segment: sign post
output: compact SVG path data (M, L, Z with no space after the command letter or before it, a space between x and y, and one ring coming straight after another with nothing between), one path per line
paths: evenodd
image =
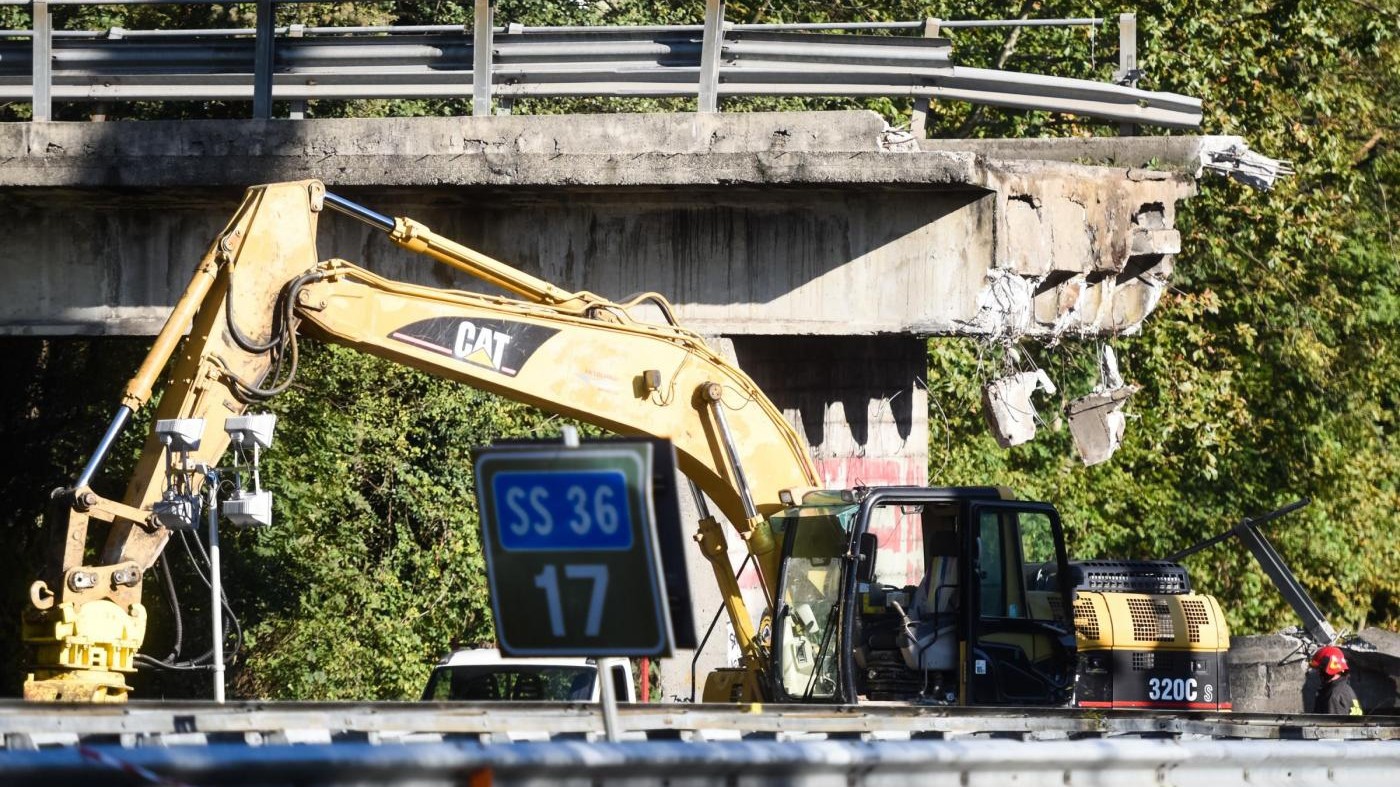
M616 699L610 660L617 657L662 657L670 655L675 643L658 542L652 486L653 443L649 442L604 442L577 448L577 437L566 434L565 445L528 445L477 449L474 465L491 599L500 651L507 656L586 656L598 659L601 698L609 740L616 740Z

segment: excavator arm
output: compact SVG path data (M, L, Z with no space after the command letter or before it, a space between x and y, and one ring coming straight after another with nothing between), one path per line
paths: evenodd
M327 192L318 181L255 186L203 259L135 378L128 385L117 413L75 485L55 493L48 523L55 538L49 565L31 590L24 637L36 646L36 671L25 684L25 698L80 701L123 700L128 690L121 673L131 671L146 628L140 584L170 535L152 513L167 488L166 446L152 433L122 502L105 500L87 486L130 414L148 403L156 378L179 349L171 380L160 401L157 419L202 418L207 423L201 445L187 456L189 464L216 466L230 442L222 423L283 389L295 374L299 332L358 349L623 434L670 438L676 447L680 468L735 528L757 561L770 601L779 557L765 517L782 507L780 492L815 487L818 476L799 437L748 376L711 350L699 336L676 325L665 299L649 294L620 304L586 292L568 292L438 235L410 219L385 217ZM317 220L327 207L383 230L392 242L510 291L510 297L438 289L389 281L341 259L319 260L315 246ZM697 540L711 564L750 671L760 669L759 645L728 560L725 532L697 495L703 512ZM83 565L89 525L94 519L111 525L96 565ZM632 316L643 301L659 307L664 322L642 322Z

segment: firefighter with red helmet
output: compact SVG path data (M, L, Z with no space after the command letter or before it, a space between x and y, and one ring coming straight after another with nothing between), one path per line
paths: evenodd
M1310 666L1317 670L1321 681L1319 690L1314 702L1312 712L1317 714L1362 715L1363 711L1355 693L1349 682L1349 669L1344 652L1336 646L1327 645L1315 652L1310 661Z

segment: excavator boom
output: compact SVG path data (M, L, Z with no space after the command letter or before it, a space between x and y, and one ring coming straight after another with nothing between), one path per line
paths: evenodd
M296 371L298 332L349 346L624 434L669 438L676 446L680 468L736 529L757 561L770 600L779 559L765 518L782 507L781 492L816 487L818 478L803 442L747 375L710 349L701 337L674 324L665 300L653 294L617 303L586 292L569 292L445 238L409 219L386 217L326 191L317 180L254 187L196 268L195 275L126 391L110 426L74 486L56 493L48 521L58 538L49 564L31 589L24 638L36 646L36 670L25 686L25 698L80 701L123 700L128 692L124 679L144 636L145 614L140 602L142 576L160 554L170 534L151 513L167 490L166 447L155 433L149 437L122 502L105 500L88 486L128 416L149 402L158 376L175 357L171 381L161 399L156 419L199 418L207 422L202 443L188 455L188 465L217 466L229 443L223 422L286 388ZM320 260L315 247L317 222L327 206L386 232L392 242L510 291L509 298L392 282L341 259ZM750 669L762 663L752 624L727 557L724 533L716 518L704 515L697 539L711 564ZM89 522L94 518L112 524L96 565L82 564ZM664 322L643 322L632 315L643 301L659 306Z

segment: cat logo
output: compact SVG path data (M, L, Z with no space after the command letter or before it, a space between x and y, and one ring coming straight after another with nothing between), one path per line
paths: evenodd
M406 325L391 333L390 338L436 353L454 358L475 367L484 368L514 377L523 365L546 340L558 333L557 329L521 322L492 319L470 319L438 317L419 321Z
M489 327L478 328L472 321L462 320L459 324L453 348L453 357L499 370L502 365L502 359L511 337L505 333L497 333Z

